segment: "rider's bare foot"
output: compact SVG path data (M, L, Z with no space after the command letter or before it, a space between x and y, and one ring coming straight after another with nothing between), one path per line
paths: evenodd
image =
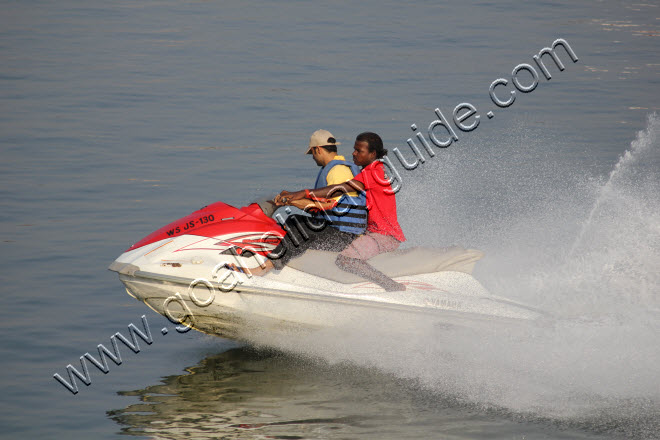
M273 262L269 259L268 259L260 266L250 269L250 272L255 276L262 276L264 275L274 268Z
M274 266L271 260L266 260L262 265L254 268L248 268L244 267L231 263L226 263L224 266L233 271L245 274L249 277L254 276L262 276L264 275L274 268Z

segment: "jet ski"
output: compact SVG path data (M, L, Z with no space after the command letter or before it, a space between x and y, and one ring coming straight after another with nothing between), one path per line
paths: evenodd
M205 333L231 339L249 341L256 333L309 330L343 326L375 319L389 320L397 314L413 314L429 316L441 325L464 325L476 321L511 322L537 320L542 314L530 307L489 293L471 274L474 265L484 255L481 251L455 247L441 249L414 247L379 255L368 261L371 265L407 287L405 291L389 292L359 276L342 271L334 263L337 253L309 250L280 269L265 270L284 236L282 211L263 199L238 209L220 201L204 207L153 232L130 247L111 264L109 269L118 273L129 294L176 324L177 331L184 332L192 328Z

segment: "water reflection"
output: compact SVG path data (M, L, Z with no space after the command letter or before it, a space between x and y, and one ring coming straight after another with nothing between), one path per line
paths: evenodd
M125 427L121 431L126 434L151 436L161 438L286 438L327 437L332 432L347 434L370 430L386 421L391 425L393 417L405 421L399 387L393 379L386 380L375 372L357 372L355 368L344 365L329 366L313 363L279 353L256 351L249 349L235 349L204 359L199 365L187 369L189 374L166 377L162 384L150 386L144 389L120 393L129 396L138 396L141 402L120 410L108 412L110 417ZM386 403L396 401L396 406Z
M466 406L454 400L423 391L411 381L399 379L379 372L375 369L360 368L345 364L330 365L276 352L267 352L241 348L210 356L187 370L189 374L166 377L161 384L119 394L138 397L141 402L122 409L108 412L109 417L121 425L123 434L159 439L199 438L247 439L358 438L506 438L547 438L549 432L562 438L592 438L587 433L561 432L547 425L523 424Z
M241 349L234 349L205 359L199 365L187 369L189 374L166 377L162 384L150 386L144 389L120 393L129 396L138 396L141 403L130 405L125 409L109 412L109 416L124 427L121 431L126 434L152 436L156 438L312 438L343 437L369 432L382 425L393 426L405 424L410 415L412 404L403 384L376 372L343 365L330 366L279 353Z

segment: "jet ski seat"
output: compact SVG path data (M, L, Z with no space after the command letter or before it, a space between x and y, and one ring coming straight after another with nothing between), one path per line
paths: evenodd
M459 246L454 246L446 248L437 248L417 247L405 249L400 249L395 251L378 255L368 261L373 267L391 277L396 277L443 271L456 271L470 274L476 262L484 256L482 251L471 249L465 249ZM338 253L318 250L307 250L303 255L292 260L288 263L288 267L334 281L346 284L352 284L366 281L362 277L343 271L336 266L335 261Z

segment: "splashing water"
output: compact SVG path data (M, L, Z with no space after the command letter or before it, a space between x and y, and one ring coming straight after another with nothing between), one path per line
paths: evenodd
M637 139L631 143L631 148L623 154L611 172L607 181L602 187L598 197L571 249L568 255L573 255L577 248L582 244L582 240L592 224L594 217L604 204L612 200L619 198L618 186L625 185L619 181L627 178L635 171L633 167L641 162L650 154L654 153L653 149L657 147L657 133L660 128L660 120L655 113L648 117L648 130L638 133Z
M480 159L458 149L454 156L447 155L440 170L420 171L422 178L410 184L412 191L399 198L401 213L414 212L416 222L443 226L410 232L410 240L445 245L456 241L484 249L488 255L475 275L493 294L522 300L553 313L553 321L512 328L438 328L425 318L414 316L387 323L362 323L359 327L328 330L298 337L260 342L334 362L347 361L362 366L375 367L426 387L441 396L451 396L469 404L498 411L505 415L576 426L595 432L609 432L637 438L660 438L660 183L658 179L660 117L651 114L647 126L620 159L605 182L584 178L580 169L537 157L547 150L542 139L535 139L522 129L522 138L488 148L482 144ZM409 337L410 328L416 329L416 337ZM525 151L510 146L526 145ZM421 203L430 199L438 203Z
M660 183L658 172L660 118L655 114L649 116L647 129L639 133L631 148L622 155L605 183L595 187L596 199L565 257L552 267L556 270L536 273L536 278L539 288L551 299L545 304L554 303L553 307L563 316L594 316L617 315L632 322L642 318L649 312L649 323L657 323L660 305Z

